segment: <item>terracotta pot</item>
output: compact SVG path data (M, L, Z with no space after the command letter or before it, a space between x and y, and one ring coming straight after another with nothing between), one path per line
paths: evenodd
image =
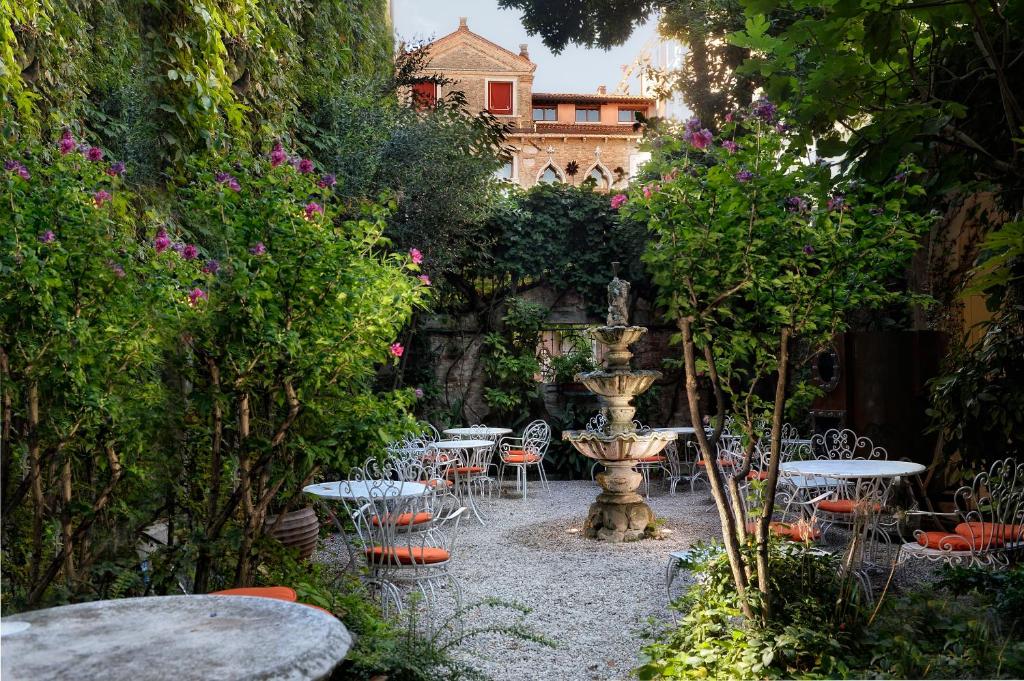
M286 513L276 529L272 529L277 520L277 516L268 516L265 522L265 526L269 534L288 548L298 548L300 559L308 560L312 555L316 547L319 533L319 521L312 507L308 506L297 510Z

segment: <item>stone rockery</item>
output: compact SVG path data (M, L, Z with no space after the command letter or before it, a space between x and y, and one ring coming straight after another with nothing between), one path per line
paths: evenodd
M583 454L601 464L606 469L595 477L602 490L590 508L583 532L589 538L613 542L631 541L643 538L651 531L654 514L637 491L643 476L634 469L636 462L656 456L675 438L677 434L639 429L634 421L635 407L631 405L634 397L646 391L662 374L656 371L631 369L629 346L647 333L647 328L628 324L629 283L617 277L617 263L612 263L615 274L608 287L609 308L606 325L589 329L592 337L606 348L603 367L599 370L577 374L576 379L596 394L601 405L601 414L583 431L564 431L562 437Z

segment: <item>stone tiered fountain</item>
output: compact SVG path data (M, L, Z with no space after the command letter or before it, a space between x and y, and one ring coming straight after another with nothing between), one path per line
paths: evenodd
M606 469L595 477L603 490L591 506L584 528L586 537L611 542L631 541L644 538L654 518L653 512L636 491L643 477L634 468L637 461L656 455L677 437L675 433L665 432L638 431L633 420L636 408L630 405L633 398L646 391L662 374L658 371L630 369L632 353L627 347L647 333L647 328L628 325L628 308L629 282L617 278L617 263L613 263L613 278L608 287L609 306L606 326L590 328L590 334L601 344L607 347L602 370L577 374L576 379L597 395L602 407L600 416L583 431L564 431L562 437L584 455L597 461Z

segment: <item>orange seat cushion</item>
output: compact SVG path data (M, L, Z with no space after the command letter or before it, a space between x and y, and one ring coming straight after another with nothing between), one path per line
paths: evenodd
M730 459L719 459L717 464L721 467L731 467L735 465L734 461ZM706 466L706 462L702 459L696 462L698 466Z
M386 548L382 546L375 546L365 550L367 561L374 563L384 563L408 565L417 564L435 564L447 561L450 556L449 552L443 549L435 547L401 547Z
M521 450L510 450L503 458L504 463L535 463L540 461L540 457L534 453Z
M1004 523L980 522L975 521L962 523L956 526L955 531L958 535L984 543L993 540L1000 545L1006 542L1015 542L1020 541L1024 532L1024 526Z
M237 588L211 592L211 595L224 595L241 596L260 597L293 602L297 601L297 594L293 589L283 586L272 586L270 587L255 587Z
M667 461L667 458L663 455L655 455L636 460L640 463L662 463Z
M446 485L448 487L454 486L454 482L452 480L432 479L425 482L424 484L429 487L433 488L437 487L442 484Z
M465 475L482 473L484 468L476 466L471 467L465 466L459 466L450 471L449 475L455 474L460 475Z
M819 528L805 524L778 522L780 521L772 521L769 525L769 531L773 534L791 541L799 542L810 541L815 541L820 538L821 532ZM756 523L747 523L747 532L753 535L756 531Z
M820 502L817 506L819 510L832 513L852 514L854 512L857 502L850 499L840 499L836 500L825 500ZM872 508L876 513L881 511L881 505L875 503Z
M428 512L419 512L415 514L409 513L403 513L398 516L395 521L395 525L400 526L404 526L420 524L430 522L433 518L432 514ZM371 518L372 524L376 526L380 525L380 518L376 515Z
M971 542L960 535L939 531L929 531L920 533L917 538L919 544L930 549L960 551L971 551Z
M768 471L761 471L751 470L747 475L747 480L768 480Z

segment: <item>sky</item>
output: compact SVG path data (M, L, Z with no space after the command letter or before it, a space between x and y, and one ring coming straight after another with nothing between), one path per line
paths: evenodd
M500 9L496 0L392 0L393 14L397 37L406 41L431 40L441 37L457 29L459 16L468 17L468 29L518 54L520 43L527 43L531 61L537 64L533 87L533 92L561 92L594 93L600 85L607 85L609 93L614 91L622 77L622 65L633 62L641 52L646 42L656 35L656 21L650 20L637 30L624 45L608 51L569 46L559 55L552 54L542 43L540 36L529 36L523 28L517 11Z

